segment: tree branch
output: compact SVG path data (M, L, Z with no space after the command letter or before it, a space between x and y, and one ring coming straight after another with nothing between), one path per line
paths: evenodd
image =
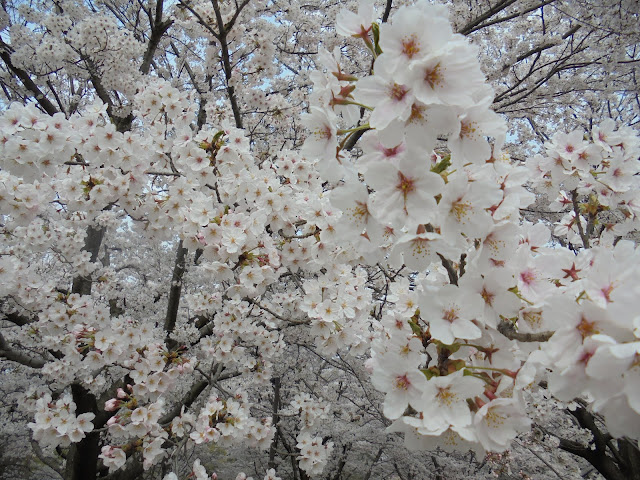
M34 322L38 319L22 315L16 312L11 312L9 313L3 313L4 318L2 319L12 323L17 326L23 326Z
M0 332L0 358L6 358L6 359L29 367L38 369L43 367L47 362L41 359L33 358L21 352L16 351L11 349L3 335Z
M182 281L185 270L185 258L187 251L183 246L182 240L180 240L177 249L175 262L172 277L166 316L164 325L165 335L165 343L169 349L174 347L175 341L170 340L170 335L173 331L176 323L182 288Z
M0 56L6 65L8 69L14 73L19 78L22 83L31 93L40 106L45 110L45 112L52 116L56 113L58 113L58 109L55 106L44 94L31 78L26 71L14 66L11 60L10 47L1 40L0 41Z
M621 468L616 463L606 452L606 435L599 429L595 423L593 415L583 407L579 407L572 411L568 412L577 419L580 426L590 431L594 438L594 442L595 450L588 448L577 449L572 451L564 447L570 447L574 446L560 441L560 448L580 456L586 460L592 465L608 480L630 480L628 473L634 474L634 472L623 472Z
M298 321L287 319L276 313L267 307L261 305L258 301L254 300L249 297L242 298L246 301L251 304L252 304L265 311L274 317L284 322L295 325L307 325L310 321Z
M383 447L380 447L368 471L363 480L369 480L372 474L374 466L378 462L382 455L383 451Z
M230 56L227 41L227 35L234 25L242 9L248 4L250 0L245 0L238 6L234 15L230 21L226 24L223 23L222 16L219 5L218 0L212 0L212 4L214 9L219 30L218 35L221 46L221 58L227 86L226 88L234 116L236 127L242 129L243 125L242 118L233 86L229 84L232 74L232 69L230 61Z
M574 189L571 193L572 195L572 203L579 234L582 240L584 248L590 248L589 239L588 235L585 232L582 226L580 219L580 211L578 203L578 197L577 190Z
M33 450L38 459L58 474L62 478L64 478L63 470L60 464L56 462L53 458L45 456L39 444L34 440L30 438L30 442Z
M167 425L176 417L181 413L183 407L187 409L196 401L199 396L209 385L209 380L202 380L195 383L185 395L180 402L179 402L162 417L157 421L161 425Z
M517 12L494 19L476 26L471 29L467 34L468 35L483 28L507 21L524 15L530 12L549 4L556 2L556 0L545 0L540 3L533 6Z
M391 10L393 1L391 0L387 0L386 3L384 12L382 18L382 23L386 23L388 20Z
M140 67L140 72L146 75L149 73L150 68L154 54L163 36L171 26L173 24L173 20L168 20L162 21L163 7L163 0L157 0L155 12L155 18L151 23L151 35L143 59L143 61Z
M440 257L443 266L447 272L449 277L450 283L457 286L458 284L458 275L453 266L452 262L448 259L439 253L436 254Z
M523 342L544 342L549 340L555 332L550 332L526 333L516 332L514 324L503 319L498 326L498 331L508 339Z
M365 129L367 130L358 130L354 132L353 133L348 139L343 148L343 150L349 151L353 149L354 148L356 144L364 133L370 129Z
M272 425L276 428L278 423L279 419L278 413L280 406L280 393L281 381L280 377L273 377L271 381L274 391L274 398L272 404ZM277 429L275 434L270 446L268 465L268 468L271 469L276 467L275 460L276 451L278 439Z
M463 35L467 35L472 32L475 27L481 24L496 14L510 6L518 0L504 0L497 3L491 8L486 12L475 19L469 22L457 32Z

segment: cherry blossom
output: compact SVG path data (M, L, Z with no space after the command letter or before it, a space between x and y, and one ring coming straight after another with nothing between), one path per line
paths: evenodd
M441 194L444 183L439 175L429 171L426 160L414 162L407 159L401 161L397 167L390 164L379 163L368 167L365 173L365 179L370 186L376 189L376 195L372 202L374 217L384 223L390 223L396 226L402 226L407 223L413 225L429 223L435 219L435 213L436 203L435 196Z
M565 109L555 102L564 73L533 82L553 64L546 51L577 44L586 24L571 33L515 40L507 53L487 30L496 19L568 25L558 9L509 13L478 24L461 20L461 8L406 2L383 12L368 0L329 6L215 1L205 3L158 4L143 15L136 4L114 10L108 5L23 5L0 18L7 55L2 56L6 104L0 117L0 290L3 327L0 344L4 375L36 382L18 405L30 419L31 437L49 452L66 450L67 472L86 454L95 477L104 469L167 473L164 479L209 478L207 457L220 455L264 480L322 475L328 465L343 464L353 445L384 445L385 462L372 465L388 478L391 464L419 462L421 456L402 453L399 442L383 442L383 424L402 434L409 449L505 452L544 413L541 398L555 402L555 409L602 416L603 424L620 443L638 438L638 249L633 241L640 212L637 132L611 120L563 132ZM626 54L612 62L607 82L637 60ZM614 90L622 117L635 108L623 103L625 89ZM555 106L532 110L519 93ZM583 68L610 61L601 56ZM587 77L597 88L600 72ZM472 36L474 47L456 30ZM590 111L594 124L602 112Z
M375 370L372 376L372 381L375 387L387 392L384 403L384 415L391 419L395 419L401 416L409 404L415 408L420 408L422 394L426 385L426 380L423 374L416 369L411 369L404 363L402 358L391 354L384 355L384 361L379 362L379 369Z

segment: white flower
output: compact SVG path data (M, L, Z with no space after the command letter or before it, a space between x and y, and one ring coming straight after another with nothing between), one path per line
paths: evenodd
M393 74L403 71L414 62L421 60L427 55L435 53L453 39L453 32L447 17L446 7L432 5L425 1L420 1L416 5L401 7L394 16L392 22L380 25L380 45L384 53L379 56L375 66L376 69L384 69Z
M109 472L114 471L122 467L126 462L126 454L122 449L109 446L103 446L101 452L99 456L103 461L104 465L109 468Z
M192 471L192 475L194 476L196 480L209 480L209 478L205 468L201 464L200 459L196 459L194 462Z
M392 420L401 417L409 404L416 409L421 409L421 399L426 383L426 379L423 373L416 368L408 365L402 357L393 353L388 353L380 358L376 358L376 367L372 375L371 380L375 388L386 393L383 409L384 416Z
M342 9L336 18L336 31L339 35L348 36L352 36L360 38L366 38L371 30L371 25L376 21L376 15L374 7L374 2L371 0L360 0L357 14L346 9Z
M505 121L489 107L493 95L488 95L481 103L468 109L459 116L459 129L450 137L448 145L452 153L452 162L462 165L470 162L480 164L490 159L492 155L492 149L486 137L502 139L506 133Z
M337 118L335 114L331 111L312 106L307 114L302 117L302 123L310 132L309 136L306 140L303 147L303 154L313 158L328 159L335 158L337 146L337 129L336 124Z
M474 424L478 439L486 451L499 452L506 450L518 433L524 431L530 427L530 421L525 414L524 409L518 400L514 398L497 398L484 405L479 409L474 418Z
M465 42L457 42L416 62L412 62L408 71L402 78L411 86L416 98L426 104L441 104L468 108L474 105L473 93L481 88L484 84L484 77L476 60L477 50Z
M376 70L376 74L359 80L353 94L354 99L358 102L374 108L368 123L372 128L383 129L389 125L394 119L405 120L411 115L411 108L415 99L410 87L396 82L384 69Z
M275 469L269 469L266 473L266 474L263 480L281 480L281 478L276 475L276 473Z
M482 332L473 322L483 312L483 301L480 295L465 287L460 287L453 285L445 285L438 288L430 287L419 297L420 313L421 317L429 323L429 327L432 337L447 345L453 344L456 338L463 339L473 339L480 338Z
M398 166L379 163L370 166L365 173L365 179L368 185L376 190L376 195L372 203L372 215L382 223L401 227L408 223L415 227L419 224L425 224L434 221L436 217L436 203L435 196L440 194L445 184L440 175L430 171L426 159L419 161L407 158L400 161Z
M467 400L482 394L484 387L484 382L477 378L463 375L462 370L445 376L431 378L426 384L422 398L421 411L424 417L423 424L430 430L437 430L454 426L458 428L470 425L472 421L471 414Z

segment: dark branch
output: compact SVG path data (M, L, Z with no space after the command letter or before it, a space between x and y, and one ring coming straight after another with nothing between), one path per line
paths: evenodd
M280 393L281 381L280 377L275 377L271 379L274 390L274 396L272 404L272 425L276 428L278 423L279 419L278 413L280 406ZM276 468L275 459L276 451L278 439L278 435L277 430L270 446L268 468Z
M503 319L498 326L498 331L508 339L523 342L544 342L549 340L555 332L522 333L515 330L515 326L510 322Z
M55 106L44 94L40 89L33 81L26 71L14 66L11 60L10 47L0 40L0 56L9 70L17 76L25 87L31 92L35 99L45 112L52 116L56 113L58 113L58 109Z
M176 323L182 288L182 281L185 270L185 258L187 251L183 246L182 240L180 241L177 248L176 257L173 271L166 316L164 326L166 337L165 343L169 349L173 348L175 342L170 340L170 335L173 331Z
M100 249L105 232L105 228L96 228L90 225L87 229L87 235L85 241L85 245L83 249L91 254L90 260L92 263L97 261ZM91 295L91 288L92 284L90 278L82 276L74 277L72 288L72 293L76 293L82 295Z
M467 35L472 32L475 27L483 23L501 11L507 8L518 0L504 0L497 3L491 8L486 12L475 19L471 21L461 28L458 33L465 35Z
M4 337L0 332L0 358L5 358L8 360L33 368L41 368L47 363L41 359L33 358L21 352L18 352L12 349L6 341Z
M388 20L391 10L393 1L391 0L387 0L382 18L382 23L386 23Z

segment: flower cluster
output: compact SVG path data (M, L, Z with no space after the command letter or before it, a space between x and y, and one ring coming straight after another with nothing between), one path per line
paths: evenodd
M18 65L28 50L61 50L44 63L52 69L68 62L80 44L97 59L105 88L126 92L121 108L98 101L64 115L44 116L36 107L13 104L0 116L0 309L13 324L2 347L20 344L27 353L6 351L24 363L38 366L51 391L35 402L34 438L47 446L69 446L97 428L101 438L103 464L112 472L141 457L145 470L188 449L247 445L262 449L295 438L286 448L308 475L320 475L334 450L326 423L334 417L359 422L365 414L355 395L339 408L331 404L349 397L328 380L322 392L305 381L284 409L273 396L278 421L259 417L272 377L293 378L309 367L301 351L370 390L356 363L364 363L393 432L402 432L410 449L474 449L479 452L502 452L530 425L525 402L542 379L560 402L584 396L592 411L602 414L611 435L637 437L640 427L639 381L640 325L635 309L638 294L640 250L623 238L638 228L638 135L607 120L590 132L557 133L545 146L547 153L516 165L503 150L507 124L490 108L494 97L477 62L478 50L453 31L444 9L425 1L399 7L388 23L377 23L373 1L361 0L357 12L341 11L335 30L371 56L363 77L352 74L339 48L319 51L311 104L300 122L308 134L300 152L285 147L300 144L298 125L292 141L260 151L269 140L260 130L233 128L215 96L199 98L160 78L115 85L126 62L106 73L124 50L139 51L139 43L100 15L78 22L65 14L45 16L39 39L19 47L12 57ZM235 90L246 111L276 109L270 132L283 128L287 103L277 91L267 95L259 72L277 69L266 31L234 29L232 5L187 4L171 18L190 35L210 40L192 51L206 53L202 72L212 79L220 38L205 27L225 28L237 66L225 75L225 91ZM535 202L532 188L543 189L553 200L550 209L561 214L552 235L545 223L526 223L519 211ZM96 412L77 415L70 384L90 395L104 395ZM184 468L191 478L211 478L198 459ZM124 130L113 111L135 118ZM195 28L187 13L197 14L208 23ZM264 480L278 480L275 469L268 469ZM175 251L175 264L165 261Z
M325 466L333 448L333 442L328 441L324 443L322 437L314 436L306 432L302 432L296 437L297 443L296 447L300 450L300 454L298 457L300 468L310 475L317 475L321 474L324 467Z
M172 433L178 437L185 436L185 428L192 427L189 437L195 444L215 442L229 445L235 442L249 441L252 446L265 446L269 444L274 433L275 433L270 424L270 419L260 421L250 416L246 401L242 401L244 395L239 394L235 395L240 401L232 398L225 400L218 397L210 397L200 412L198 418L194 418L191 414L185 413L175 418L172 424Z
M553 296L546 301L538 316L541 327L555 332L536 357L532 355L527 362L539 363L550 370L548 377L549 389L559 400L570 401L577 397L588 398L594 411L602 414L611 435L638 438L640 407L637 396L640 335L638 319L633 313L637 302L637 283L640 279L636 266L640 258L638 248L628 241L619 241L613 250L600 246L584 251L576 256L565 254L562 264L552 269L559 284ZM523 322L523 331L532 327ZM560 255L555 255L554 261L561 261Z
M317 279L306 280L304 284L305 294L299 308L308 315L311 320L311 328L310 332L319 348L325 353L333 353L339 348L349 347L351 353L355 355L367 348L366 341L369 324L367 309L371 301L371 295L365 287L366 278L363 271L352 275L350 266L337 264Z
M286 413L290 412L299 414L303 431L320 424L322 420L326 420L330 411L330 404L320 402L311 398L309 394L304 393L302 394L297 394L291 402L289 408L282 413Z
M616 130L614 121L610 119L593 128L589 139L579 130L567 134L559 132L546 144L546 156L537 155L527 163L532 172L533 185L544 192L555 197L549 206L554 211L564 213L563 218L556 225L554 233L576 246L590 246L583 243L588 239L593 244L604 242L610 246L617 237L624 237L630 232L638 229L638 206L640 202L638 191L638 157L640 153L640 142L635 132L629 126Z
M92 422L95 416L93 413L83 413L76 416L76 405L70 395L66 394L54 402L50 394L45 394L36 401L36 412L34 422L28 425L33 430L34 439L44 446L56 447L61 446L65 447L82 440L86 435L94 429Z
M519 211L535 200L524 185L533 170L539 172L538 183L564 189L556 204L569 208L573 217L566 230L555 229L558 236L573 231L570 243L587 246L602 211L616 212L626 227L604 228L621 236L635 227L637 137L628 129L615 130L611 122L595 128L593 144L583 140L581 134L556 135L547 147L549 159L538 158L524 166L513 165L501 148L505 133L504 121L489 108L493 94L485 84L472 47L461 37L453 33L443 9L422 3L400 8L390 24L359 27L369 11L345 14L349 26L342 25L339 32L361 38L375 58L373 74L360 80L342 73L339 56L324 62L335 81L316 81L316 87L331 89L332 95L314 95L321 104L313 108L306 122L312 131L304 147L319 157L319 172L335 186L329 198L343 212L336 238L351 244L370 266L385 261L391 268L415 272L408 283L401 283L384 296L381 330L376 335L368 365L374 387L385 393L384 414L394 422L390 430L404 432L407 445L421 449L444 443L449 447L504 451L517 434L529 427L523 394L537 376L548 372L550 390L562 400L584 395L595 401L592 409L606 413L623 404L627 414L622 422L605 417L612 433L631 436L638 412L629 394L637 342L631 313L633 290L620 287L634 277L635 248L623 242L613 251L599 248L575 256L565 248L549 248L550 231L542 224L520 223ZM368 124L351 129L336 126L350 117L338 108L357 104L369 111ZM340 151L355 130L367 130L361 139L362 155L352 161ZM515 340L514 332L530 333L533 339L550 340L535 354ZM307 311L310 317L323 303L312 295ZM333 304L324 307L322 321L330 322Z

